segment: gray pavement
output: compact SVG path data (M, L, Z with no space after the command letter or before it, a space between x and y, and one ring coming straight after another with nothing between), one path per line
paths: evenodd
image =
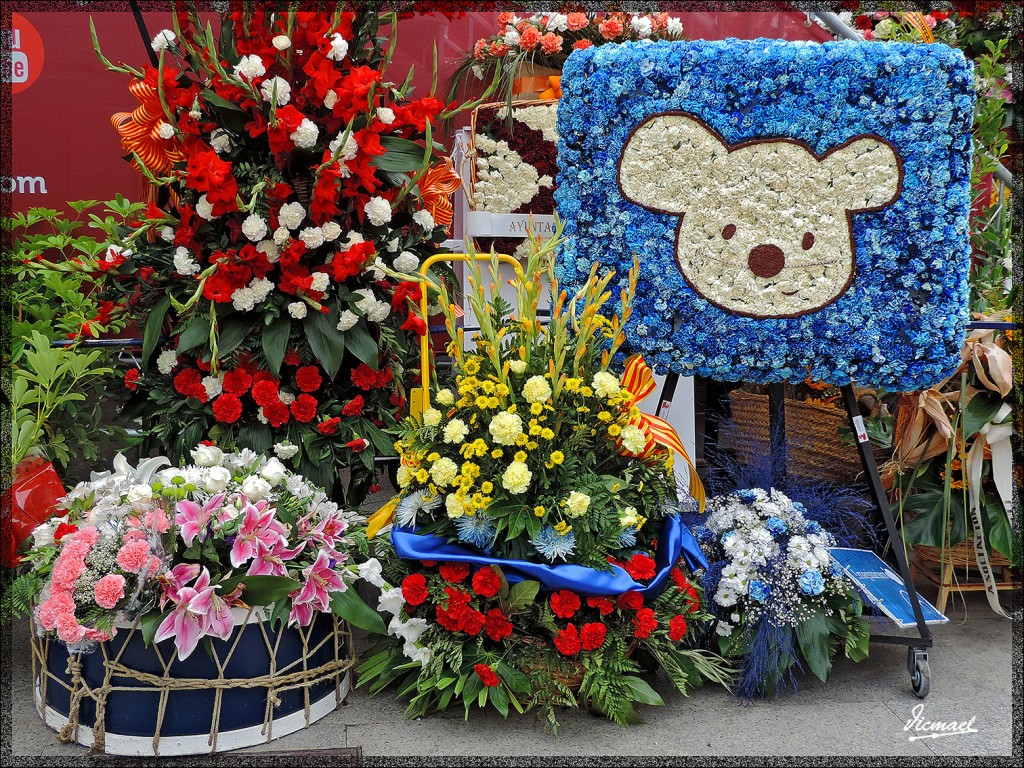
M911 694L903 646L872 645L870 658L859 665L840 659L827 686L805 676L798 694L743 707L720 688L697 689L689 699L677 695L661 677L655 686L666 700L666 707L644 707L645 724L626 729L584 712L564 712L559 718L562 728L557 738L531 717L512 715L506 722L496 713L478 713L465 723L460 709L413 722L404 718L404 704L386 692L371 700L361 688L351 693L346 704L310 728L247 751L312 750L346 746L361 746L364 755L422 756L671 755L856 755L861 756L1010 755L1012 742L1011 691L1011 622L991 614L981 594L967 597L966 610L959 598L950 613L952 622L936 630L936 645L931 655L932 691L924 703L923 716L930 721L974 720L975 733L910 741L904 727L919 700ZM83 755L84 747L60 744L34 713L25 622L14 629L13 756ZM926 597L935 597L927 586L922 588Z

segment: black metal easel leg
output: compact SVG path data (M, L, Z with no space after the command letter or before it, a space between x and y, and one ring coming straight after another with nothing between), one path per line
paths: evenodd
M930 631L924 619L915 585L913 581L908 562L881 480L859 408L853 386L849 384L841 388L846 408L855 437L873 500L880 512L895 554L900 573L905 583L921 639L920 643L909 638L877 636L872 639L881 642L892 642L911 645L912 654L919 645L922 649L932 646L932 639Z
M785 392L783 383L771 383L769 387L768 403L769 411L769 436L770 456L772 464L772 485L779 490L784 490L787 482L787 453L785 411Z

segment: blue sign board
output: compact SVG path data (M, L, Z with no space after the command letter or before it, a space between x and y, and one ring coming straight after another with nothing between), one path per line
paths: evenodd
M916 625L913 608L903 578L875 553L867 550L847 548L832 548L830 552L835 561L841 566L844 572L859 588L865 600L874 605L901 628L908 628ZM945 623L949 620L927 601L919 598L922 613L927 624Z

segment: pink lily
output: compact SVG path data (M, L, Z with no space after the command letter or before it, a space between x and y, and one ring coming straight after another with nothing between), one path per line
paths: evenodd
M330 606L330 593L345 590L347 587L340 574L333 570L333 563L325 551L320 551L315 562L302 572L306 580L302 587L291 594L293 606L289 619L290 624L297 623L307 627L312 620L315 611L324 612L328 611Z
M195 502L188 500L179 501L175 507L176 513L175 522L179 527L180 535L186 546L191 546L197 535L201 542L205 537L205 531L214 510L220 507L224 499L224 494L218 494L210 499L206 504L201 507Z
M264 541L257 539L256 543L257 551L248 570L246 575L251 576L271 575L276 576L287 576L287 567L284 562L294 559L305 547L307 542L302 542L295 549L287 549L283 539L278 539L271 548Z
M336 544L348 527L348 523L342 517L339 511L335 510L322 518L314 527L310 527L311 517L307 517L300 519L298 526L302 536L330 550L334 550Z
M242 522L231 548L230 559L232 566L237 568L256 556L258 551L257 542L262 542L271 551L277 542L287 543L287 531L279 521L275 519L276 510L262 501L255 505L247 504L242 511Z
M184 660L194 651L202 637L211 634L225 641L230 635L234 626L234 620L230 608L224 600L215 594L216 587L210 584L210 573L204 568L193 586L181 588L178 593L178 602L171 614L166 617L158 628L153 640L158 643L173 636L179 659Z
M175 566L172 570L161 575L159 579L161 586L160 606L162 610L167 602L180 602L180 590L197 576L200 571L200 565L183 563Z

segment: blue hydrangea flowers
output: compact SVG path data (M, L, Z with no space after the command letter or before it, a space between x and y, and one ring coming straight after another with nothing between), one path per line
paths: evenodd
M560 172L556 203L567 225L557 273L569 291L583 282L593 262L624 277L635 255L641 262L641 280L627 332L630 345L659 371L754 382L816 380L911 390L931 386L957 369L967 316L971 147L970 130L974 104L972 67L959 51L940 45L839 42L730 41L604 45L573 53L565 65L558 119Z

